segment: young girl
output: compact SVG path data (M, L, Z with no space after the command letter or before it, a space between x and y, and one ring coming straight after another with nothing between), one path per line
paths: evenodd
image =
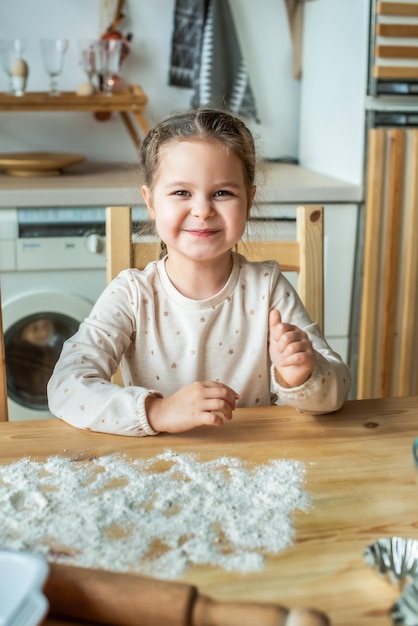
M66 342L48 386L49 404L52 413L75 426L96 431L137 436L154 435L160 432L181 432L203 425L223 426L224 420L231 420L235 407L271 404L273 397L308 413L323 413L338 410L346 397L351 381L349 370L338 355L330 349L316 324L312 322L297 295L274 261L251 263L232 250L243 234L255 193L255 154L253 137L243 122L227 113L214 110L200 110L176 114L155 127L143 142L141 156L144 179L142 194L165 250L163 258L148 265L143 271L128 268L109 284L76 334ZM109 382L120 362L125 386L121 388Z

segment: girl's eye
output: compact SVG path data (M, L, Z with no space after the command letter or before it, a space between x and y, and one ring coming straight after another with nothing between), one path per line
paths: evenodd
M174 193L174 195L179 196L188 196L190 195L188 191L184 190L176 190Z
M227 190L220 190L214 193L215 197L219 197L232 195L232 192Z

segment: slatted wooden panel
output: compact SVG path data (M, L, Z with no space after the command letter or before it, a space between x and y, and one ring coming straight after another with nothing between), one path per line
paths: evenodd
M418 15L418 2L383 2L376 2L375 30L376 42L374 51L373 70L373 78L385 80L413 80L418 79L418 39L415 43L412 38L418 38L418 26L414 21ZM394 42L391 38L399 38L401 42ZM407 38L404 44L401 40Z
M361 307L357 390L359 398L411 395L417 393L418 361L418 317L416 313L418 282L417 225L418 197L418 130L386 129L371 129L369 136L369 146L362 297Z
M410 38L418 37L418 24L379 23L377 23L375 29L376 35L384 37L401 38L403 37Z
M384 152L386 136L383 130L370 133L369 140L369 150L365 226L364 261L363 283L361 307L361 320L359 340L358 389L358 398L365 398L373 395L375 386L374 380L375 364L373 358L377 351L377 326L376 322L378 317L378 281L380 262L380 241L382 237L382 229L383 213L381 209L383 205L384 157Z
M398 375L397 384L398 395L405 395L418 394L418 365L416 355L418 351L418 226L418 131L414 131L412 139L412 150L410 168L410 185L407 203L406 232L404 243L405 264L404 269L404 279L400 292L402 310L400 326L402 330L400 338Z
M406 59L409 58L418 58L418 47L412 46L383 45L376 45L376 55L379 57Z
M407 80L413 80L418 79L418 67L411 67L379 66L375 66L374 73L375 78L380 79Z
M382 317L381 340L381 369L378 383L381 396L391 396L394 361L394 342L398 301L399 271L399 265L401 214L403 195L404 191L402 181L404 169L405 134L404 130L392 130L389 135L390 146L389 159L386 235L384 245L384 275L382 289Z
M380 15L405 16L418 16L418 4L413 2L392 2L382 1L377 3L376 13Z
M2 318L1 297L1 292L0 294L0 421L8 421L7 391L6 366L5 358L4 337Z

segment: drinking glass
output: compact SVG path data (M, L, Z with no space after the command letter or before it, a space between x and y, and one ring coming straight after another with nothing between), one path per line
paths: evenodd
M13 78L13 69L17 61L23 61L26 47L26 39L14 38L9 39L5 38L0 40L0 48L2 68L8 76L9 82L8 90L10 94L15 94L15 90Z
M99 77L101 90L108 96L112 96L112 76L119 73L122 47L122 43L120 40L110 39L97 41L94 45L96 71Z
M44 67L50 78L50 89L49 94L55 96L60 94L58 87L58 77L62 72L65 54L67 50L69 42L68 39L60 38L47 38L40 41L42 55L43 59Z
M79 41L79 50L81 65L83 69L87 76L89 83L94 84L94 77L96 73L96 68L94 47L97 40L88 39L84 39Z

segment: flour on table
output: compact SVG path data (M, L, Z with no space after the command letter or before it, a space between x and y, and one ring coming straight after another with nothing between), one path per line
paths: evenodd
M58 456L51 457L42 463L26 458L7 466L0 466L0 548L31 551L43 555L48 561L118 571L133 571L164 578L180 577L189 565L210 565L244 573L262 569L265 555L277 553L292 544L294 537L291 515L296 508L305 511L309 508L309 498L302 488L305 469L302 463L291 460L273 460L263 465L249 466L236 457L226 457L204 462L193 454L179 454L167 451L146 461L129 459L119 455L110 455L85 461Z

